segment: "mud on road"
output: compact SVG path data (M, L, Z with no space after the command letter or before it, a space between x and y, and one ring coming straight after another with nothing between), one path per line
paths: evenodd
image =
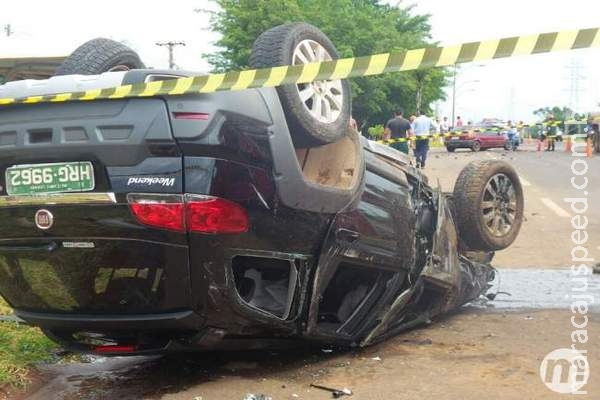
M43 369L52 379L28 399L163 399L167 400L222 399L242 399L246 393L265 393L276 399L331 399L331 394L309 387L310 383L353 389L355 399L410 399L434 397L440 399L557 399L540 381L538 370L541 359L553 349L570 345L570 311L493 312L471 307L428 326L412 331L376 346L360 350L335 350L329 354L317 349L282 352L213 353L141 359L113 359L92 364L76 364L66 367L54 366ZM586 347L592 351L600 345L600 318L595 313L590 319L589 331L593 333ZM600 393L600 381L594 370L587 389L589 393ZM591 351L590 365L600 365L600 353Z

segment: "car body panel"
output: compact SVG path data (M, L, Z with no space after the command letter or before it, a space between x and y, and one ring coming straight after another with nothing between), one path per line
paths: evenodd
M481 149L500 148L504 148L509 140L505 132L494 128L481 128L475 127L468 130L460 130L445 139L445 146L450 149L463 148L473 148L475 142L479 143Z

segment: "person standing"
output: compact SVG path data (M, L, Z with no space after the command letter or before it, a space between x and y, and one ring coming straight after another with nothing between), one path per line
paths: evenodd
M440 125L440 131L442 135L443 135L447 134L449 130L448 119L447 117L443 117L443 119Z
M416 167L419 168L424 169L429 148L429 138L430 138L432 129L436 129L435 123L421 111L419 111L419 116L413 121L413 128L416 141L415 146Z
M463 127L463 122L460 116L457 116L457 118L456 122L455 127L459 127L457 128Z
M393 141L389 146L407 154L409 153L408 139L412 134L411 125L409 121L403 118L403 110L399 109L394 113L395 117L389 120L386 124L384 134L384 139L392 139Z
M545 131L546 129L546 135L545 135L547 142L547 146L546 151L550 151L554 152L555 150L555 138L557 127L557 125L554 116L551 114L548 118L546 122Z

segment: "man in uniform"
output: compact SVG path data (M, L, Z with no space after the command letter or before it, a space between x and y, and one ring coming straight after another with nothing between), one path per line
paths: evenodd
M557 127L553 114L550 114L546 122L545 131L545 137L547 141L547 146L546 151L555 151L555 138Z
M403 110L400 109L395 112L395 117L389 120L386 124L384 134L384 139L392 139L391 147L403 152L409 154L408 140L412 133L410 122L403 118Z

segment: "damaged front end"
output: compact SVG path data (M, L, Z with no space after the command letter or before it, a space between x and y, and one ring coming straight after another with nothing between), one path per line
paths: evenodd
M419 173L412 174L408 166L406 183L409 191L402 208L406 213L396 211L396 217L401 216L395 223L403 229L398 236L399 244L395 256L396 268L369 268L369 263L373 262L379 267L384 266L384 258L377 260L377 254L372 251L364 253L364 243L350 242L337 238L347 221L339 215L333 223L328 240L324 245L315 274L307 328L305 335L312 340L349 344L355 346L368 346L389 338L403 331L424 323L437 316L459 307L485 294L494 278L495 270L490 263L495 253L468 250L460 238L454 219L452 195L430 188Z

